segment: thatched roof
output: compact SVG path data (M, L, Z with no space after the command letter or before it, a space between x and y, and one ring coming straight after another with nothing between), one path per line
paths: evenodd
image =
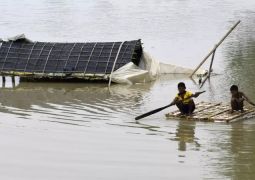
M100 42L78 43L64 43L42 42L29 42L21 40L15 41L3 41L0 46L0 74L9 75L16 75L25 76L29 75L31 77L36 74L46 77L50 74L54 76L58 74L67 74L71 76L75 74L79 76L95 75L109 75L111 72L116 58L115 70L130 62L132 62L138 66L142 52L141 41L139 40L128 41L122 42Z

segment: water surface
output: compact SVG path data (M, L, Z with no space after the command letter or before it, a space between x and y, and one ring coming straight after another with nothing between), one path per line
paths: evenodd
M255 123L254 119L229 124L166 120L164 114L176 108L172 107L137 122L134 117L148 111L168 104L176 94L176 84L180 81L184 81L190 91L200 91L199 87L186 76L166 75L151 83L131 85L113 85L109 90L106 84L82 83L19 83L13 88L9 78L5 87L0 89L0 150L0 179L9 179L131 179L210 179L253 179L255 170ZM141 38L145 50L162 62L175 64L188 67L195 67L237 20L242 21L217 51L213 68L218 75L211 78L202 89L208 91L195 101L229 102L229 86L236 83L255 102L255 79L255 20L255 0L214 0L133 0L127 1L107 0L66 1L60 0L23 1L13 0L0 0L0 8L2 15L0 21L0 37L4 38L25 32L28 38L38 41L82 42L93 41L121 41Z

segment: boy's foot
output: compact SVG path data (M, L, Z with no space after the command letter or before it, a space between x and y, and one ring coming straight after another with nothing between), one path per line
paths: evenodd
M181 116L186 115L184 112L180 112L180 114Z
M182 114L181 112L180 117L185 117L187 115L183 113Z
M193 113L188 113L187 116L191 117L192 115L193 117Z

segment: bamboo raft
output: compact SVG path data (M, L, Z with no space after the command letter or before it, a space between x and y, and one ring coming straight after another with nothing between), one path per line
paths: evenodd
M166 118L169 119L187 119L197 121L221 122L233 122L241 120L248 119L255 117L255 108L253 107L244 107L244 112L234 111L236 112L230 113L231 106L230 108L230 105L228 105L220 103L215 103L201 102L196 105L196 108L192 116L187 116L181 115L179 110L174 111L166 114Z

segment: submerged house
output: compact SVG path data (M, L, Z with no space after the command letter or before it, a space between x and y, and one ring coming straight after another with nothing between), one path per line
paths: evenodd
M120 42L99 42L77 43L65 43L43 42L34 42L28 39L26 39L24 35L20 35L5 41L1 41L0 46L0 76L19 76L21 80L48 81L73 81L94 80L111 81L119 83L130 83L150 81L156 76L161 73L189 73L190 71L185 68L172 65L168 65L160 63L152 58L143 51L141 40L136 40Z
M3 76L19 76L24 79L33 80L66 80L70 79L91 80L108 80L111 73L125 65L131 62L137 65L139 64L142 52L141 40L137 40L121 42L105 42L73 43L66 43L32 42L25 38L15 38L17 39L6 41L2 41L0 48L0 74Z

